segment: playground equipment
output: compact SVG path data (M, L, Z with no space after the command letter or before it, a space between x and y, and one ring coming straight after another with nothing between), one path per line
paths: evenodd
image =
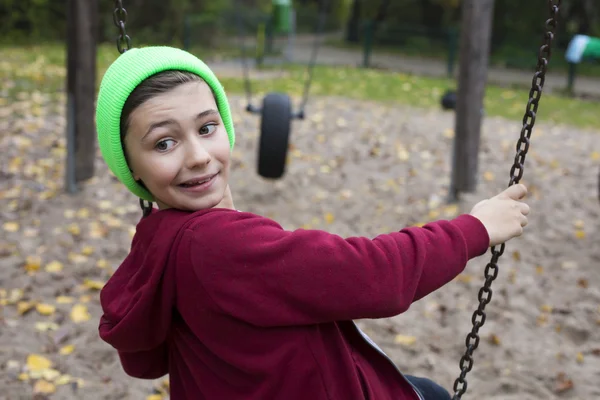
M575 35L570 42L565 54L565 58L569 64L568 82L567 87L569 91L573 90L576 72L576 66L581 63L587 61L600 61L600 38L592 37L585 35Z

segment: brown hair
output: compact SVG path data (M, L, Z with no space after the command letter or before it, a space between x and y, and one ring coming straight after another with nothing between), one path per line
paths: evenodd
M133 111L142 104L155 96L169 91L182 84L190 82L200 82L204 80L197 75L191 72L175 70L168 70L156 74L146 79L135 88L129 96L124 105L121 114L120 124L121 140L123 142L130 124L130 116Z
M121 142L126 161L127 159L127 154L124 140L129 128L131 114L134 110L145 102L157 95L167 92L182 84L193 82L200 82L204 80L197 75L191 72L175 70L167 70L153 75L145 80L136 87L129 96L124 105L121 113L120 124L120 128ZM143 211L143 217L150 215L152 208L152 201L147 206L141 198L140 205ZM138 182L145 187L142 181Z

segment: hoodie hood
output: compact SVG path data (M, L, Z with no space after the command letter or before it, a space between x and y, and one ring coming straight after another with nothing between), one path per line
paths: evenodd
M138 223L129 254L105 285L100 293L100 298L103 314L100 321L99 330L100 337L119 351L134 352L149 350L163 343L167 338L175 301L175 269L171 259L177 244L179 234L196 213L192 213L169 209L160 211L156 210Z

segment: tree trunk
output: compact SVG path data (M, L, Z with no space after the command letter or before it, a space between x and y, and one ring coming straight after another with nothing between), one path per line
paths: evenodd
M70 185L87 180L94 176L95 146L96 142L95 119L96 57L96 46L98 35L98 4L97 0L68 0L67 63L68 129L71 133L68 146L71 151L67 163L67 174L70 178Z
M359 43L361 35L360 34L361 1L362 0L353 0L352 8L349 19L347 25L346 37L346 41L352 43Z
M459 64L460 68L458 88L458 97L456 111L454 153L451 190L451 197L455 199L459 192L470 192L475 190L477 185L479 145L483 108L483 101L487 77L494 0L463 0L463 13Z

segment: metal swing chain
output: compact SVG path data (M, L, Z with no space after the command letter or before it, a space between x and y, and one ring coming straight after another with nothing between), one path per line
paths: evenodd
M120 34L116 41L118 51L122 54L131 48L131 41L130 37L126 33L125 25L127 20L127 12L123 6L122 0L115 0L115 9L113 13L113 21L116 27L119 28Z
M516 147L516 155L510 171L509 187L520 182L524 172L524 165L526 156L529 149L532 130L535 123L539 101L541 97L548 63L551 56L551 47L554 37L561 0L548 0L550 17L545 23L547 31L544 36L544 43L539 49L537 66L534 75L521 131ZM467 389L466 375L473 367L473 354L480 343L479 330L484 324L486 319L485 308L492 298L491 284L497 278L499 270L497 264L505 249L504 243L497 250L495 246L491 248L492 257L485 269L485 282L478 294L479 306L472 316L472 329L466 338L466 350L459 363L461 371L460 376L455 380L453 388L454 392L453 400L460 400Z

